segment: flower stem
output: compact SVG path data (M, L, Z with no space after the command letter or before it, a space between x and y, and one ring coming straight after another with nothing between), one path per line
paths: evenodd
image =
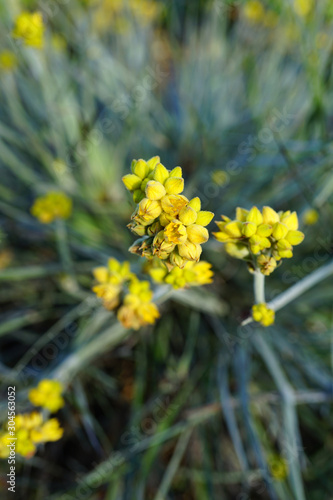
M74 277L73 263L72 260L68 242L67 232L66 228L65 223L62 219L58 218L55 221L55 228L57 244L58 250L65 272Z
M255 271L254 274L254 293L255 303L257 304L261 303L265 303L265 276L259 271Z

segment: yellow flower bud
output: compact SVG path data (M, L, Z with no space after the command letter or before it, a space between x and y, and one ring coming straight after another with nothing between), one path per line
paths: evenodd
M280 221L278 213L270 207L266 206L264 207L263 208L262 214L263 216L263 223L266 224L273 226L274 226L274 224Z
M240 238L243 236L242 233L242 229L243 225L241 222L235 221L230 221L232 222L228 222L224 227L224 231L229 234L232 238Z
M280 222L278 222L274 224L272 235L276 240L279 240L284 239L288 232L288 227L284 224Z
M178 249L179 255L185 259L196 261L199 261L202 250L201 246L199 244L195 244L187 240L185 243L178 245Z
M163 211L159 218L159 223L160 221L161 226L165 227L166 226L172 221L174 217L171 215L169 215L164 212Z
M204 227L197 224L193 224L187 227L187 236L188 238L192 243L199 244L205 243L209 239L209 235L208 230Z
M267 304L262 303L260 304L255 304L252 308L252 316L254 320L254 321L259 322L265 327L269 326L273 324L275 320L275 312L271 309L267 307Z
M171 252L169 259L171 264L180 268L181 269L183 269L187 261L182 257L179 254L175 249L173 252Z
M172 177L177 177L181 178L182 176L182 171L181 167L177 166L179 167L175 167L170 173L169 176Z
M292 251L292 246L286 239L282 239L277 242L277 246L278 254L283 258L291 258L293 254Z
M236 210L236 219L241 222L245 222L249 213L249 211L243 208L239 207L237 207Z
M150 171L153 171L157 164L160 163L160 158L159 156L155 156L153 157L147 161L147 165L148 165Z
M130 191L134 191L140 188L142 181L142 179L136 175L134 174L128 174L124 176L123 175L122 180L126 188Z
M248 246L242 243L237 243L229 242L225 244L225 248L226 252L231 256L238 259L243 259L249 256L249 251Z
M158 232L162 230L162 227L159 221L157 221L147 227L147 232L148 236L155 236Z
M298 245L303 241L305 236L301 231L291 230L287 233L287 234L285 238L291 245Z
M260 255L257 260L258 265L260 266L260 270L263 275L268 276L274 271L277 266L276 260L272 257L269 257L264 255Z
M316 224L319 218L319 214L317 210L313 209L310 209L306 211L303 216L303 220L304 224L308 225L312 225Z
M172 242L167 240L164 231L160 231L155 237L153 241L153 254L159 256L160 252L164 252L167 254L171 253L174 249L176 245Z
M169 173L167 169L160 163L158 163L155 168L153 172L153 178L154 180L160 182L162 185L168 179L169 175Z
M131 168L133 173L134 174L142 179L146 178L148 176L149 172L149 167L145 161L141 159L139 159L139 160L132 164Z
M259 236L264 237L268 237L272 234L273 228L273 227L267 224L262 224L258 226L256 234Z
M159 182L152 180L150 180L147 184L145 189L146 197L150 199L151 200L160 200L166 193L166 191L163 185Z
M283 215L281 218L281 222L286 225L289 230L297 230L299 225L298 220L297 213L295 212L293 212L287 215Z
M255 234L257 230L257 225L252 222L245 222L242 228L242 234L248 238L249 238Z
M167 214L175 218L179 213L182 208L188 203L188 199L185 196L181 195L166 195L161 199L161 203L163 211Z
M144 236L146 233L146 228L145 226L138 223L139 222L134 221L127 225L127 226L130 230L130 231L139 236Z
M186 241L187 237L186 227L179 221L178 220L174 220L171 222L165 227L164 232L165 237L168 242L171 242L175 244L182 243Z
M185 226L190 225L196 222L197 218L197 212L192 208L188 206L184 206L179 213L179 219Z
M139 203L138 216L141 218L145 221L148 221L156 219L162 212L162 208L160 202L155 200L151 200L147 198L145 198Z
M263 223L263 217L261 213L257 207L255 205L249 212L246 218L247 223L248 222L251 222L257 225L257 226Z
M155 282L162 283L164 279L167 274L167 269L165 268L153 268L149 270L149 274L150 276Z
M196 223L203 226L207 226L212 220L214 216L214 213L209 211L199 211L197 215Z
M188 207L189 206L195 210L197 212L199 212L201 209L201 202L199 198L200 197L195 197L188 203Z
M170 194L176 195L181 193L184 189L184 179L180 177L169 177L165 182L164 186L167 193Z

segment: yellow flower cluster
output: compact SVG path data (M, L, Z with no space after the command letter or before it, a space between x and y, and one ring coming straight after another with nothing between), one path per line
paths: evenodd
M14 69L17 65L18 63L16 55L11 51L7 50L0 52L0 70L5 71L10 71Z
M168 284L177 289L186 287L199 286L212 283L214 274L211 269L212 265L210 263L203 261L197 263L190 261L185 264L184 268L174 267L169 273L166 266L158 259L154 259L145 266L145 270L155 282Z
M118 308L117 315L118 320L127 328L139 329L142 325L153 324L159 316L158 308L152 301L153 294L148 281L139 281L135 275L130 270L129 262L119 263L116 259L110 258L107 267L97 267L93 272L95 278L98 283L92 289L97 296L102 299L103 306L110 311Z
M123 304L118 311L117 318L126 328L132 328L136 330L145 325L154 323L159 316L159 313L156 305L152 302L153 294L150 289L150 285L148 281L140 281L136 279L130 283L128 289L129 293L124 298Z
M243 10L243 14L246 19L252 23L256 24L260 24L268 28L272 28L277 24L278 20L278 14L272 10L267 10L262 3L258 0L250 0L245 3Z
M175 266L183 268L188 261L199 261L202 250L201 245L207 241L209 237L206 227L215 215L211 212L201 210L201 203L198 197L189 200L181 194L184 189L184 181L181 168L177 167L170 171L160 163L160 159L157 155L148 161L140 160L132 162L132 173L124 176L123 181L127 189L133 193L133 200L138 205L132 216L132 222L128 227L141 238L134 243L130 251L150 259L155 256L163 260L170 271Z
M154 0L96 0L89 0L89 2L95 6L93 23L96 29L103 32L112 29L119 33L126 33L130 30L132 25L131 20L137 22L142 25L146 25L151 23L156 18L160 11L160 6L158 2Z
M46 224L51 223L54 219L59 218L67 219L71 215L72 209L72 202L70 198L63 193L59 192L50 192L44 196L38 197L35 201L31 209L32 215L36 217L42 223Z
M216 222L220 231L213 234L217 240L225 244L226 251L233 257L246 260L249 262L250 269L259 269L263 274L267 276L271 274L277 266L277 262L284 258L291 258L293 255L293 246L300 244L304 238L304 234L298 230L298 218L296 212L287 211L278 213L268 206L263 207L262 213L255 205L250 211L238 207L236 210L236 219L232 220L225 216L222 216L222 222Z
M30 390L28 396L31 403L35 406L40 406L48 410L53 413L57 411L64 406L64 400L62 396L63 388L62 383L56 380L42 379L36 388Z
M268 308L266 304L264 303L260 303L262 304L256 304L252 306L252 316L253 320L260 323L264 326L267 327L273 324L274 324L275 318L275 313L273 309Z
M44 420L43 415L38 412L31 412L33 413L19 414L15 417L15 452L20 455L29 458L35 454L38 444L58 440L63 436L63 430L60 426L59 421L55 418ZM0 458L7 458L10 453L10 448L8 445L13 441L13 437L7 429L0 432Z
M102 266L94 269L93 274L98 284L92 288L93 292L101 299L104 307L109 310L117 308L121 300L121 294L123 289L123 285L134 278L134 274L130 270L130 264L126 261L122 263L113 258L109 258L107 267Z
M42 14L39 12L29 13L31 12L22 12L17 18L15 24L12 34L13 37L23 40L24 44L38 49L42 49L44 42L44 27Z

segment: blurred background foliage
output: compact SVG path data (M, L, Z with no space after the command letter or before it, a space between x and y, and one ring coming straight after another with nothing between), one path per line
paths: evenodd
M204 247L204 259L214 264L215 279L212 285L194 292L174 292L160 306L162 317L154 327L120 337L113 315L91 301L92 269L110 257L129 261L139 274L141 263L127 251L134 239L126 227L134 206L121 181L133 158L147 158L159 154L165 167L183 166L187 197L200 196L204 209L233 217L235 206L269 205L278 210L298 210L306 238L293 257L266 280L268 301L329 260L332 254L333 58L333 12L331 0L212 1L158 0L14 0L1 3L0 106L0 228L1 375L3 389L8 380L16 380L18 409L26 409L26 385L44 377L62 376L67 384L66 405L59 416L66 433L61 441L47 445L34 458L18 461L17 499L72 498L142 500L264 499L331 500L333 487L332 368L332 286L329 278L278 313L275 326L263 331L239 331L239 322L246 317L253 302L252 279L243 263L231 259L213 239ZM40 224L29 212L35 198L51 190L61 190L72 198L74 211L65 228ZM43 13L46 40L41 50L26 47L11 35L16 18L24 9ZM1 494L6 497L7 462L2 461ZM6 389L3 391L2 418L6 413ZM70 266L66 257L67 243L70 249Z

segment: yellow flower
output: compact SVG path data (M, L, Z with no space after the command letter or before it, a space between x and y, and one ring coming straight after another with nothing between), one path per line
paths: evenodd
M36 388L30 390L28 396L31 403L36 406L40 406L47 409L53 413L57 411L64 406L64 400L62 396L63 388L62 383L56 380L42 379Z
M243 11L246 18L252 22L256 23L260 23L264 19L265 15L265 10L261 2L257 0L251 0L246 2L245 6Z
M55 418L45 421L42 414L38 412L31 412L33 413L19 414L15 416L15 452L20 455L29 458L35 454L38 444L50 441L57 441L63 436L63 430L60 426L59 421ZM4 458L9 455L3 447L13 438L5 431L0 434L0 457Z
M0 53L0 69L4 71L10 71L17 67L18 61L16 55L12 52L8 50L6 50Z
M275 318L275 312L271 309L269 309L265 303L260 303L262 304L255 304L252 308L252 314L253 320L260 323L264 326L267 327L273 324L274 324Z
M132 279L134 275L130 270L130 265L128 261L121 263L113 258L109 258L107 267L102 266L94 269L93 274L98 284L92 288L93 292L100 298L102 299L103 305L106 309L111 310L115 309L120 304L120 296L124 283Z
M184 188L184 180L182 176L182 170L179 166L170 171L161 164L159 157L155 157L147 162L143 160L132 160L132 173L123 177L124 184L134 195L133 199L138 204L132 216L133 222L128 225L129 229L141 238L131 246L130 251L150 259L155 256L163 260L168 267L176 266L183 268L187 261L198 261L202 250L200 245L208 240L209 235L206 227L210 222L214 214L207 211L201 211L201 203L198 197L191 200L180 194Z
M314 7L314 0L294 0L294 8L296 13L301 17L305 17L309 15L313 9Z
M312 225L316 224L319 218L319 214L317 210L313 209L308 209L303 215L303 220L304 224L308 225Z
M125 296L123 304L118 310L117 319L127 328L132 328L136 330L143 326L154 323L159 316L159 313L156 305L151 302L153 295L148 281L141 281L134 279L129 287L129 293Z
M185 226L178 220L174 220L168 224L165 228L164 231L164 235L167 241L176 244L185 242L187 238L187 231Z
M28 13L30 12L22 12L17 18L15 24L12 34L14 38L22 39L25 45L40 49L43 47L44 41L44 27L42 15L40 12Z
M268 460L268 464L270 472L273 478L278 481L282 481L288 476L289 470L287 461L282 457L279 455L275 455L270 456Z
M226 216L222 216L222 221L216 222L220 231L213 233L217 240L225 244L226 251L232 256L236 258L247 260L251 269L257 268L265 275L270 275L277 266L276 261L293 256L293 246L300 244L304 238L304 234L298 230L298 218L296 212L287 211L278 213L270 207L264 206L261 213L257 207L252 207L250 211L244 209L239 206L236 210L236 219L232 220Z
M32 215L36 217L42 223L46 224L51 223L54 219L59 218L67 219L71 215L72 209L72 202L70 198L63 193L59 192L50 192L44 196L37 198L34 203L31 209Z
M211 269L212 265L210 263L203 261L200 262L186 261L182 267L178 266L174 267L169 273L166 266L158 259L154 259L145 266L145 270L155 282L170 284L173 288L177 289L185 287L199 286L211 283L214 274Z

